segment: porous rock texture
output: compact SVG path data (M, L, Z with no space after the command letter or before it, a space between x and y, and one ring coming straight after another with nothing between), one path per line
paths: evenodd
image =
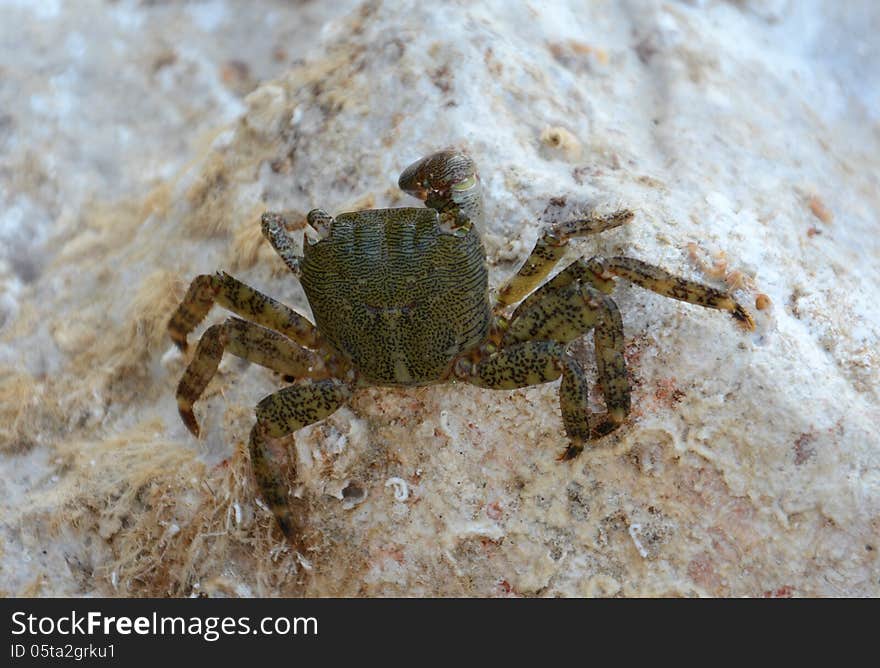
M165 36L169 52L152 75L131 67L133 82L154 95L112 97L118 80L96 66L85 82L91 100L115 100L119 135L114 143L47 92L25 90L14 99L51 107L55 125L35 123L25 111L1 123L4 249L0 271L0 590L9 595L710 596L880 595L880 377L878 373L880 221L880 76L875 68L880 11L870 2L496 2L367 2L334 8L274 3L275 22L253 16L250 3L188 3L161 11L190 12L192 34L162 34L152 9L122 3L114 9ZM395 189L397 173L412 160L446 145L468 150L478 162L488 204L484 236L494 289L523 261L543 224L589 206L634 208L637 217L626 227L571 244L570 254L627 254L731 291L756 315L757 331L745 333L729 317L621 284L615 293L625 322L634 410L624 427L570 463L556 461L566 444L554 384L504 393L459 385L359 391L349 406L290 440L299 465L291 492L309 501L308 549L299 555L284 543L253 488L246 445L254 403L281 383L272 373L228 357L196 409L204 430L197 442L178 418L173 392L188 359L171 346L165 323L194 275L223 269L308 314L302 290L261 237L259 217L267 209L287 211L294 222L316 205L331 211L415 204ZM54 19L5 0L34 35L50 35ZM156 43L143 36L115 65L148 62ZM83 31L100 29L87 2L76 16ZM241 79L252 70L276 77L253 89ZM64 71L73 78L98 57L82 47L84 61ZM217 31L239 27L218 56ZM589 336L573 352L592 365ZM204 72L216 57L229 60L214 78ZM207 84L187 96L186 76ZM267 56L280 43L294 55ZM117 38L125 20L104 27ZM205 324L226 317L218 307Z

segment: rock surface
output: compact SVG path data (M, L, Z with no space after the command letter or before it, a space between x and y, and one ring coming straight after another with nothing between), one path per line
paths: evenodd
M876 39L880 13L872 3L715 2L479 3L352 3L353 11L271 2L272 17L255 17L237 3L195 3L154 10L126 3L40 10L2 0L21 19L22 33L0 33L7 51L25 34L53 76L22 76L0 89L12 112L2 117L0 296L0 590L13 595L674 595L757 596L880 595L880 385L877 308L880 123ZM164 326L193 275L224 269L308 314L302 291L260 236L259 214L268 208L300 214L318 205L331 211L413 204L394 188L399 170L420 155L450 144L466 149L477 159L487 196L486 244L495 287L524 259L544 222L592 204L635 208L638 216L627 228L574 244L570 253L630 254L692 278L728 287L756 313L757 332L745 334L726 317L621 284L616 293L626 328L635 410L625 427L570 464L555 461L565 444L554 384L512 392L490 392L467 386L365 390L335 416L296 435L299 482L293 490L310 502L309 551L297 555L281 542L250 481L246 443L255 402L279 384L270 372L227 358L197 409L204 431L200 442L189 436L177 416L173 390L187 360L170 345ZM157 11L191 18L172 34ZM116 53L91 52L103 33ZM574 346L588 362L591 345Z

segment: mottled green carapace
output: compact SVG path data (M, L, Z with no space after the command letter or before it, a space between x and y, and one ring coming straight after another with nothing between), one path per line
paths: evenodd
M345 354L367 382L384 385L413 385L437 382L447 376L452 362L458 354L478 345L487 337L492 317L488 292L488 275L483 247L476 229L452 230L441 228L439 212L426 208L396 208L342 214L336 218L327 237L304 248L300 277L318 328L338 352Z

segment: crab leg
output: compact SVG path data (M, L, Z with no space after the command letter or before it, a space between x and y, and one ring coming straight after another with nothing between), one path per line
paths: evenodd
M621 277L639 286L668 297L709 308L728 311L745 329L752 330L756 327L751 314L727 293L712 287L676 276L658 267L632 258L619 256L608 259L592 258L589 263L591 272L599 279L606 281L613 276Z
M564 365L563 378L560 388L560 402L564 426L571 442L560 459L571 459L580 454L586 441L597 439L614 431L622 424L630 411L631 403L630 388L624 355L624 336L622 320L619 311L611 298L604 297L602 309L594 329L594 343L598 377L606 408L606 412L594 414L589 412L589 384L585 371L575 359L568 355L563 358Z
M613 301L589 285L578 282L560 288L537 291L538 299L530 298L519 306L505 328L502 342L503 346L529 340L549 340L565 344L591 330L608 310L617 311Z
M628 383L625 392L616 394L603 385L607 410L602 413L590 413L588 409L589 403L589 381L585 372L578 362L569 356L563 359L564 364L563 379L560 388L560 404L563 422L570 444L558 459L567 460L577 457L583 450L585 443L602 437L617 429L623 422L630 408Z
M563 379L559 389L560 406L564 427L570 442L560 459L572 459L582 452L585 442L593 437L594 433L590 426L589 397L589 380L583 368L571 356L565 355L564 362Z
M257 486L264 501L273 513L281 530L290 541L296 543L305 521L305 505L302 499L291 498L285 469L294 468L291 472L295 477L295 469L288 460L287 449L280 440L305 426L319 421L334 413L351 394L351 387L338 379L313 380L305 379L266 397L257 404L256 411L257 421L251 432L249 445L252 466Z
M468 374L460 377L467 382L491 389L512 389L552 381L563 376L559 392L563 422L571 443L560 458L573 459L583 450L585 441L599 438L612 432L622 424L630 409L630 391L623 354L623 332L619 314L616 308L604 313L597 321L594 332L598 372L606 405L605 413L591 413L589 407L589 382L583 369L565 350L564 344L551 341L523 341L502 349L475 363Z
M586 218L569 221L553 225L541 235L527 259L517 272L498 293L497 306L502 307L516 303L539 285L563 256L566 246L571 238L590 235L625 224L632 219L634 212L624 209L608 214L593 214Z
M312 348L321 347L323 342L315 327L303 316L224 272L211 275L206 274L197 276L192 282L182 302L171 318L168 325L170 337L182 351L187 347L186 337L204 318L215 302L227 309L262 326L279 332L300 344Z
M180 380L177 391L178 408L184 423L192 434L198 437L199 427L193 411L193 405L202 394L216 371L224 352L229 352L239 357L286 375L297 377L320 377L326 374L324 362L319 354L298 345L276 332L247 321L236 318L229 318L223 323L208 328L200 339L193 358Z
M509 321L517 319L523 313L529 310L537 303L564 288L578 282L586 282L602 292L610 294L614 286L613 278L603 279L596 274L596 268L591 265L589 261L582 258L578 258L550 280L546 282L520 302Z
M479 359L471 365L467 373L459 375L462 380L481 387L503 390L515 389L548 382L558 379L562 372L560 360L564 352L564 345L551 341L523 341L504 348Z
M598 376L606 406L606 413L594 414L589 413L589 385L585 372L569 354L562 355L563 379L560 388L560 401L565 428L572 442L562 458L571 459L582 451L584 442L606 435L621 425L630 410L630 389L624 356L624 337L622 319L614 301L589 284L569 281L583 269L574 263L557 277L566 276L555 284L548 283L537 292L537 300L530 297L517 309L504 334L502 345L507 346L529 340L551 340L563 345L593 329Z

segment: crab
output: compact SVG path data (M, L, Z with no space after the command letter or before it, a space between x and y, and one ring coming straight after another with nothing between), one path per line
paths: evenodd
M422 200L426 207L376 209L332 215L318 208L307 214L308 237L299 253L282 214L267 212L262 217L262 234L302 284L316 323L224 272L196 276L169 322L169 336L184 351L188 337L216 303L238 315L206 329L177 387L177 402L184 424L197 438L200 430L193 409L227 352L277 372L292 383L258 402L248 443L257 488L287 539L296 544L305 524L305 503L289 494L288 436L333 414L359 388L367 386L417 386L458 381L496 390L510 390L560 380L559 391L562 421L569 443L559 459L574 460L586 446L620 428L630 411L630 392L624 355L624 331L619 310L610 295L617 277L662 295L730 314L747 329L755 328L750 313L726 292L674 275L658 267L627 257L576 259L549 280L544 281L563 256L570 239L598 233L628 223L635 214L625 209L554 224L545 228L526 261L491 299L486 256L478 231L484 217L481 187L474 161L463 153L447 149L424 157L405 169L398 180L401 190ZM590 412L588 376L567 345L592 330L604 411Z

